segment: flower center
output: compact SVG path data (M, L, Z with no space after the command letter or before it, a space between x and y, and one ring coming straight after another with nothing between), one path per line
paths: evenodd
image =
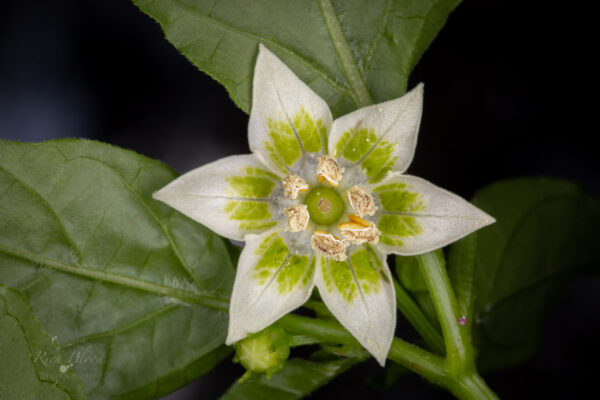
M338 221L343 215L345 208L344 202L339 194L333 189L326 187L316 187L310 191L306 197L305 202L311 220L320 225L329 225Z

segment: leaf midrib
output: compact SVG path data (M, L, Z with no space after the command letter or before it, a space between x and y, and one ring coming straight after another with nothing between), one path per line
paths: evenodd
M78 266L67 264L39 255L0 243L0 253L2 253L28 261L34 264L40 265L74 275L87 278L93 279L147 292L162 296L170 297L185 303L195 304L211 308L219 311L228 312L228 300L207 294L197 293L157 284L152 282L136 279L122 275L111 273L82 266Z
M354 97L350 91L342 86L319 66L315 65L297 52L275 40L262 36L258 34L242 30L231 25L226 22L204 14L193 8L183 3L179 0L173 0L173 2L177 4L182 8L187 10L193 14L220 26L225 29L259 42L271 44L280 50L295 58L305 66L309 70L322 79L333 88L340 93L352 98Z
M373 104L372 96L366 84L343 33L340 23L331 3L329 0L318 0L319 8L336 54L344 72L346 79L350 85L354 94L352 97L354 101L359 108Z

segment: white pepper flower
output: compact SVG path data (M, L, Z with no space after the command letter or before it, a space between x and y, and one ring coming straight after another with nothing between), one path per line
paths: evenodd
M266 48L260 44L254 75L252 107L248 135L252 154L227 157L186 173L156 193L155 197L225 237L247 242L240 257L231 300L227 344L231 344L265 328L306 301L316 285L324 302L341 324L383 365L392 342L396 321L395 293L386 259L387 254L416 255L439 248L493 222L492 218L463 199L420 178L404 174L413 157L422 110L423 88L421 84L401 98L357 110L334 121L327 104Z

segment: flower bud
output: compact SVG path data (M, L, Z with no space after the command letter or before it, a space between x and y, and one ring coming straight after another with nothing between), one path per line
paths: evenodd
M235 344L236 352L236 356L233 362L239 362L246 368L247 372L242 379L248 378L250 374L266 374L268 378L283 368L290 353L290 342L289 337L283 328L277 325L272 325L261 331L253 334Z

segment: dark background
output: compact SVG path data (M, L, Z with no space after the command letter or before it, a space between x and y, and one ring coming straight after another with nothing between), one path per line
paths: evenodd
M460 5L413 73L409 88L421 81L426 82L425 109L416 156L409 171L469 199L477 188L499 179L542 174L569 179L579 183L595 194L600 194L596 124L590 123L598 112L593 85L597 70L591 64L591 55L597 51L597 43L586 45L586 37L592 38L593 25L586 21L589 11L570 9L567 2L471 0ZM182 172L227 155L249 152L246 136L247 116L235 106L221 86L192 65L165 40L158 25L126 0L94 1L35 1L1 0L0 13L0 138L33 141L65 137L86 137L128 148L150 157L163 160ZM600 326L600 280L592 278L572 284L547 320L543 347L537 356L522 366L484 376L488 383L503 398L579 398L595 392ZM447 393L428 385L415 375L400 381L388 392L381 392L364 383L363 377L380 370L372 360L357 367L311 396L318 399L339 396L358 398L451 398ZM209 374L166 398L172 400L217 398L243 371L227 360Z

